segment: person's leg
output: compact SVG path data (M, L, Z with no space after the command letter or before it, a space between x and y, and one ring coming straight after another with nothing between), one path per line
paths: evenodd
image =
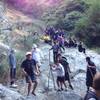
M30 77L31 76L26 76L26 83L28 83L28 90L27 97L30 93L32 85L32 81Z
M10 68L10 85L14 84L13 77L13 68Z
M59 78L58 76L56 82L57 82L58 92L60 89L60 85Z
M32 84L31 80L28 84L28 94L26 95L29 95L31 90Z
M63 84L66 90L67 86L65 82L65 77L62 77L61 82L63 87ZM63 88L62 89L63 91Z
M35 92L37 85L38 84L37 81L34 81L34 84L32 92L33 95L36 95Z
M69 78L68 79L69 86L73 91L73 87Z

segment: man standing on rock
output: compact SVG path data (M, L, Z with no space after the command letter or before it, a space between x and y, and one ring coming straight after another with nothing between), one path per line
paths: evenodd
M92 88L93 83L93 79L95 74L96 74L96 67L94 63L94 62L91 61L90 57L86 57L87 67L86 80L87 92L91 86Z
M10 83L11 87L16 88L18 86L15 84L16 72L16 60L15 53L13 49L11 49L9 55L9 59L10 73Z
M37 76L39 72L36 61L32 59L32 55L31 52L27 52L26 55L26 60L23 61L21 65L22 70L26 78L26 82L28 83L28 95L29 95L31 90L32 84L33 82L34 84L34 86L32 92L33 95L36 96L35 92L37 85L38 84L36 78L36 74Z

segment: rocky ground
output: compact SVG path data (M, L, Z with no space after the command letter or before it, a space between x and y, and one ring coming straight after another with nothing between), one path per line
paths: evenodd
M36 91L37 96L35 97L31 95L27 97L26 95L27 91L27 86L24 79L20 80L17 81L18 87L17 89L14 89L0 85L0 96L1 100L66 100L67 97L67 100L79 100L84 96L86 92L85 79L85 74L86 68L85 55L81 53L78 52L76 48L70 48L66 49L65 53L63 55L67 57L72 72L72 76L74 76L74 77L71 81L74 88L74 90L71 90L69 87L67 91L58 92L54 90L53 85L52 77L50 77L49 82L49 90L51 91L48 91L48 83L49 67L49 54L48 50L50 47L50 46L46 44L42 44L41 49L43 50L44 58L41 69L42 73L41 76L38 77L38 83L39 81L38 87ZM89 50L87 50L87 54L89 57L90 55L92 59L96 64L99 71L100 61L99 63L100 56L94 52ZM52 60L52 51L51 53L51 62ZM83 70L79 73L79 69ZM57 74L53 73L54 76ZM56 80L56 77L55 78ZM57 86L56 87L57 89Z

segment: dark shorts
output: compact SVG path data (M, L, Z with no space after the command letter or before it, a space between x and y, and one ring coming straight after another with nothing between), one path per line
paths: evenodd
M65 80L65 77L63 76L61 76L63 77L57 76L57 81L62 82L66 81Z
M26 82L29 83L30 81L35 82L36 82L36 75L30 75L26 76Z
M10 68L10 77L11 79L15 79L16 77L16 68Z

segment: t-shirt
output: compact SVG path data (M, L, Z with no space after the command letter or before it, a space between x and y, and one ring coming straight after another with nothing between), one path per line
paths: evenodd
M43 57L42 53L40 49L36 48L36 50L33 50L32 53L32 59L33 59L41 65L41 58L43 58Z
M26 71L28 75L30 75L34 74L34 70L36 69L36 61L32 59L30 60L27 59L23 61L21 65L21 69L22 67L25 71L25 73Z
M54 45L53 47L52 45L53 52L58 52L60 49L59 45Z
M63 66L65 71L65 73L69 73L68 72L69 63L65 60L67 59L63 58L60 60L60 62Z
M56 67L57 75L57 76L61 76L59 77L65 76L65 72L63 66L59 63L60 64Z

